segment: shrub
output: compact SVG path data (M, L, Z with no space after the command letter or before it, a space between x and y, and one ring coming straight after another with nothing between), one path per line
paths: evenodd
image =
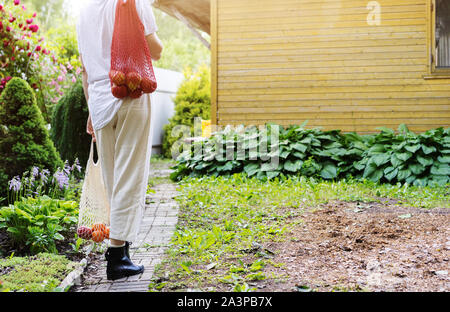
M33 166L49 169L51 171L63 166L63 164L51 140L42 115L37 105L33 91L27 83L27 82L19 78L13 78L8 84L0 97L0 128L3 128L0 138L0 197L5 195L8 180L22 173L27 170L31 170Z
M418 185L444 185L450 181L450 129L439 128L430 130L422 134L413 134L405 125L401 125L397 134L391 129L381 128L381 134L359 135L355 133L342 133L338 130L324 131L317 129L304 129L303 125L285 128L269 124L261 129L255 127L231 129L230 127L216 133L208 140L196 143L181 154L171 176L172 180L179 180L186 176L194 177L203 175L226 176L243 172L249 177L256 177L261 180L291 175L317 177L328 180L343 178L367 179L374 182L403 183ZM272 131L278 129L277 135L272 136Z
M0 75L2 78L0 84L0 93L4 90L5 86L12 77L18 77L27 81L36 93L37 103L43 114L44 119L49 122L53 106L62 95L64 89L69 83L73 83L80 72L79 65L74 62L70 63L66 58L50 51L49 47L42 36L39 27L36 23L36 13L31 13L23 6L19 5L20 1L10 1L4 5L0 5L0 60L2 64L0 68Z
M190 127L191 135L194 135L194 118L199 117L206 120L210 119L210 106L211 102L210 93L210 72L208 67L201 67L194 75L188 70L185 74L185 80L180 87L175 98L175 115L169 120L169 124L164 126L163 153L165 157L172 158L172 147L179 150L179 146L174 145L184 134L175 135L173 131L178 126L182 125Z
M56 244L56 240L64 240L63 234L69 232L78 223L78 206L77 202L71 201L63 201L52 199L48 196L44 196L36 199L32 198L24 198L12 205L0 209L0 228L6 228L8 234L15 247L24 248L34 254L41 252L46 252L57 253Z
M81 82L79 81L74 85L66 95L62 97L56 106L53 113L50 135L54 143L62 158L72 163L78 158L81 164L85 166L87 162L89 154L91 137L86 132L86 124L89 114L89 112Z

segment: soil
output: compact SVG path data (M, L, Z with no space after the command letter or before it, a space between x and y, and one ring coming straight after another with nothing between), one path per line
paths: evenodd
M284 263L283 267L265 269L267 277L272 273L285 277L271 283L267 280L256 283L260 291L360 291L393 292L446 292L450 290L449 264L450 254L450 210L445 208L428 210L395 206L393 202L375 203L354 203L334 201L301 215L303 222L295 228L288 241L268 244L264 247L275 252L274 263Z

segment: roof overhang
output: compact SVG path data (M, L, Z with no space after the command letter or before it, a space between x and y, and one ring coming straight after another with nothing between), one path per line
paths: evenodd
M210 0L155 0L153 6L176 18L181 20L185 23L189 23L191 27L196 28L210 35Z

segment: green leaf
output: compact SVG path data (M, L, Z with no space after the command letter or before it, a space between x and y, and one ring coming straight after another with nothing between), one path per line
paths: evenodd
M410 152L405 152L403 153L395 153L395 154L398 159L404 161L402 162L406 162L409 158L411 158L413 154Z
M404 162L395 155L397 154L393 154L391 157L391 162L392 166L397 167L398 167Z
M250 163L244 167L244 170L247 174L250 177L256 174L260 169L260 168L259 164L255 163Z
M304 153L298 152L294 152L293 155L294 156L299 159L304 159L306 155Z
M424 145L422 145L422 149L424 153L425 154L427 155L432 153L436 151L436 148L434 146L428 147Z
M272 179L276 177L280 174L280 171L268 171L266 172L267 176L268 179Z
M446 156L440 156L438 157L438 161L442 163L448 163L446 164L450 163L450 156L444 155Z
M394 179L397 175L399 170L397 169L399 168L389 167L384 170L384 172L385 178L390 181Z
M426 167L420 164L410 164L408 167L414 175L419 175L425 171Z
M286 150L285 149L282 153L281 151L280 158L286 159L290 154L290 151Z
M303 164L303 161L301 160L291 161L293 160L289 160L284 163L284 169L291 172L296 172L300 170Z
M62 241L63 239L64 241L64 236L63 236L59 233L55 233L54 235L54 239Z
M403 134L411 133L410 132L410 131L407 126L406 124L400 124L398 128L398 131Z
M305 153L308 147L306 145L299 143L295 143L291 145L291 148L296 150L302 153Z
M411 170L407 169L401 169L403 170L399 170L397 177L397 178L399 181L403 181L407 179L412 173Z
M432 165L434 162L433 158L429 157L424 157L420 155L417 155L417 158L416 158L418 162L422 165L426 167Z
M420 178L415 180L413 183L414 186L426 186L428 182L428 178L424 177L425 178Z
M325 179L333 179L337 177L337 167L332 163L326 163L320 173L321 177Z
M387 153L382 153L384 154L379 154L372 156L372 160L377 166L378 167L387 163L391 159L391 155Z
M435 184L436 183L439 185L443 186L444 185L450 181L450 179L449 175L433 175L432 174L431 179L428 184L429 185L431 186Z
M413 153L417 152L421 147L421 145L419 144L415 145L413 145L405 146L405 149L410 152Z
M369 150L370 153L381 153L385 152L385 145L381 144L376 144L372 146Z
M450 175L450 167L448 164L444 164L437 162L431 167L430 173L434 175Z
M358 170L363 170L366 166L366 164L361 162L362 161L356 161L354 162L353 163L353 167Z
M278 166L273 165L275 164L269 163L263 163L261 167L261 171L272 171L278 169Z
M407 178L405 179L406 183L410 184L414 184L412 183L416 180L416 176L413 174L412 174Z

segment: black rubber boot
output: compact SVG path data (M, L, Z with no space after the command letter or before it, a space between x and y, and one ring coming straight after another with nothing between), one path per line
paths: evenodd
M109 247L105 255L107 262L107 280L114 280L122 278L139 274L144 271L144 266L140 265L134 265L130 259L127 255L127 246L122 247L114 248Z
M131 259L130 257L129 250L132 243L131 243L127 241L125 243L125 248L126 256L130 259Z

